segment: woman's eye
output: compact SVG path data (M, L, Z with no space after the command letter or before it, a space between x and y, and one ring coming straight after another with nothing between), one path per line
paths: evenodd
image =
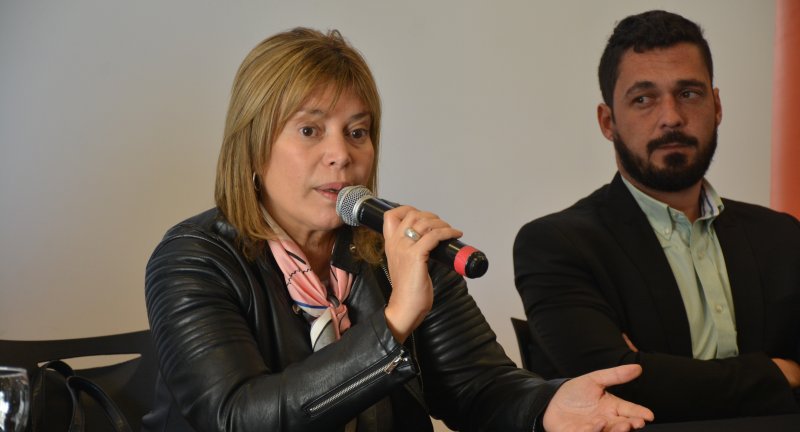
M357 139L361 139L367 136L368 133L366 129L355 129L357 130L353 130L350 134L352 138Z
M314 134L314 128L309 126L305 126L300 129L301 134L304 136L308 137L312 137Z

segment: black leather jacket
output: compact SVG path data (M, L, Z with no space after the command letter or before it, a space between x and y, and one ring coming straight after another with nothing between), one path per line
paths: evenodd
M463 278L441 266L430 265L435 294L433 309L405 345L398 344L385 323L384 310L391 287L383 268L355 260L351 254L350 229L341 228L333 256L336 265L357 275L347 302L352 326L340 340L311 355L308 321L294 312L282 276L268 250L254 262L246 260L235 242L235 231L214 208L170 228L148 262L145 287L148 313L161 368L154 408L144 419L144 431L312 431L341 430L346 422L376 403L377 416L359 421L359 430L432 431L429 414L444 420L451 429L462 430L531 431L534 419L542 413L558 385L515 367L503 351L468 291Z

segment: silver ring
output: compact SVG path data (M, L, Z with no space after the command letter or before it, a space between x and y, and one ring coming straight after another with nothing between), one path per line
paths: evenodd
M407 237L414 241L418 241L421 237L419 233L412 228L410 227L409 227L405 229L404 234Z

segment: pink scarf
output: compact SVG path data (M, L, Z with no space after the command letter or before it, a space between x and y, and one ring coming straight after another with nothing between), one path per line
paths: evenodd
M278 239L268 241L270 249L283 274L288 291L295 304L308 314L311 325L310 335L312 347L316 351L328 344L340 339L342 333L351 326L344 301L348 297L353 281L353 275L332 265L330 267L330 278L331 292L329 292L308 264L308 260L300 248L275 222L264 210L262 210L268 223L278 235Z

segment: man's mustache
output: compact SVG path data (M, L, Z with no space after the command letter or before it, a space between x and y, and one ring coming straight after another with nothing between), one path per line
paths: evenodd
M658 138L651 140L647 145L648 154L651 154L660 147L676 143L693 147L698 147L698 139L694 137L685 134L679 131L671 131Z

